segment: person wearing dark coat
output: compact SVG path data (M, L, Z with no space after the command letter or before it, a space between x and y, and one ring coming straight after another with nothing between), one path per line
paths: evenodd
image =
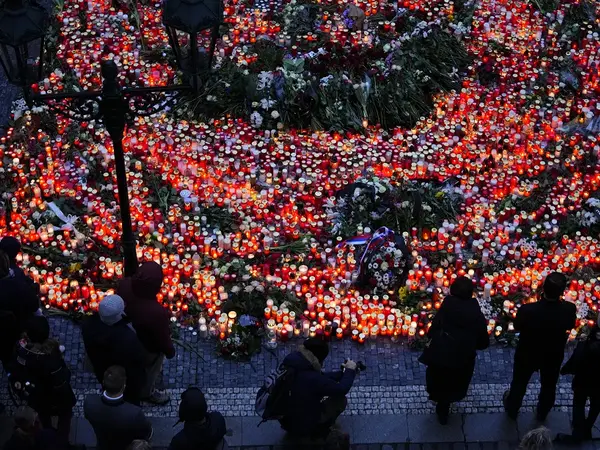
M18 239L11 236L5 236L0 242L0 250L4 251L9 258L11 268L15 276L33 289L36 295L39 295L39 285L32 279L26 275L22 268L19 267L17 263L17 257L21 250L21 245Z
M299 351L291 353L284 359L283 364L286 369L294 371L291 385L289 403L286 414L279 422L287 432L293 435L308 437L326 436L331 428L347 406L346 396L352 387L357 371L357 364L353 361L349 360L345 363L343 371L329 372L322 372L323 364L329 353L329 348L326 342L318 338L310 338L305 341Z
M537 419L543 422L554 405L560 370L564 357L564 350L570 332L576 325L576 305L560 300L567 286L567 280L564 274L555 272L548 275L544 281L542 298L537 302L526 304L520 307L514 322L515 330L520 333L514 360L513 379L509 390L504 395L504 406L508 416L514 420L517 416L530 379L534 372L540 371L541 388L538 400L537 411Z
M126 450L133 441L139 439L149 441L153 434L152 426L140 407L127 402L124 397L124 393L127 382L126 372L124 368L119 366L112 366L107 369L104 375L103 393L99 395L88 395L84 402L84 415L93 427L96 437L98 450Z
M102 384L105 371L110 367L115 365L125 367L128 382L124 394L127 401L139 406L142 397L141 393L146 381L145 362L146 364L145 350L137 335L129 323L124 313L124 302L118 295L109 295L100 302L98 312L86 320L82 326L82 333L85 349L99 383Z
M431 340L429 345L419 360L427 366L426 375L426 384L430 400L436 402L436 413L441 424L447 424L451 403L462 400L466 396L474 371L477 350L483 350L489 346L489 338L487 330L487 322L480 309L478 302L473 297L474 290L472 281L466 277L459 277L451 284L450 295L445 298L427 334Z
M49 324L46 318L42 316L33 316L28 320L25 337L19 342L16 352L16 359L10 366L11 381L15 390L23 393L22 397L26 399L28 405L36 411L43 426L47 429L52 429L52 417L57 417L57 438L64 445L68 444L73 413L73 408L77 402L70 383L71 373L64 361L58 341L49 338L50 331Z
M184 423L184 429L174 436L167 450L223 450L228 448L226 440L224 438L227 432L225 418L218 412L208 412L208 407L203 393L196 387L191 387L182 394L179 410L179 421Z
M123 279L119 284L117 292L123 299L125 303L125 312L129 318L140 340L147 351L147 359L146 366L147 382L142 392L143 400L158 404L166 404L169 400L169 395L156 389L156 382L162 371L164 358L172 359L176 353L171 336L171 313L157 301L157 295L160 291L163 281L163 272L161 266L154 262L146 262L141 265L133 277Z
M5 367L10 361L13 355L16 344L20 336L25 331L25 326L30 317L33 317L39 309L39 301L33 290L22 280L16 277L10 266L10 261L8 256L4 252L0 250L0 360Z
M557 441L569 444L579 444L583 441L592 440L592 430L597 419L600 414L600 328L597 324L592 330L587 340L580 342L571 357L561 370L561 374L565 375L570 374L574 375L572 383L572 388L574 393L573 402L573 427L571 435L559 433L557 437ZM590 404L589 412L586 419L585 410L588 399Z
M11 436L3 446L3 450L58 450L65 447L59 447L55 431L42 428L38 415L30 406L21 406L16 410L14 419L15 423L15 427Z

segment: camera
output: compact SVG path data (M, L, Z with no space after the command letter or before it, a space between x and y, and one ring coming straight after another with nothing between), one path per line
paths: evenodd
M362 361L359 361L355 363L357 364L356 370L359 372L366 371L367 367ZM342 365L341 368L344 369L344 365ZM344 361L346 362L349 360L347 359Z

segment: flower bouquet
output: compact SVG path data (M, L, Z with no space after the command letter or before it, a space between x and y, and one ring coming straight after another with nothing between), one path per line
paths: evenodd
M357 268L358 274L357 284L370 288L375 292L380 292L385 293L397 290L400 284L406 279L407 271L411 258L403 238L387 228L380 228L368 242Z
M234 324L230 334L223 340L217 340L217 351L222 357L238 360L249 360L253 354L259 352L261 347L262 331L261 327L251 326L243 326L239 324Z

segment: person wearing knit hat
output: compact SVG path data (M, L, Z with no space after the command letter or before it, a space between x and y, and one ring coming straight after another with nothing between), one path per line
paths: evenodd
M184 422L184 429L174 436L169 446L169 450L194 450L200 448L210 450L220 450L227 447L224 437L227 431L224 417L218 412L208 412L208 406L204 395L200 389L196 387L191 387L182 393L179 409L179 422Z
M106 324L110 326L114 325L120 321L124 318L125 305L123 300L120 296L116 295L107 295L100 303L98 309L101 321Z
M343 366L343 371L329 372L323 372L323 365L329 353L329 345L325 340L315 337L306 340L299 350L288 355L283 361L283 365L294 374L291 383L289 401L287 408L288 412L280 421L281 425L288 433L301 437L322 437L327 435L339 416L345 409L347 405L346 396L352 387L357 371L357 364L349 359Z
M537 408L537 417L538 421L544 421L555 403L556 388L564 355L565 346L570 332L576 325L577 309L574 303L560 300L567 286L567 279L565 275L558 272L548 274L543 285L543 292L539 301L522 305L519 309L514 322L515 331L520 333L514 360L513 379L509 390L504 393L504 407L510 418L516 419L530 379L534 372L540 371L541 386Z
M88 361L91 365L99 383L103 383L104 373L110 366L120 366L126 368L127 384L124 395L127 401L139 406L143 396L142 391L147 380L145 371L146 357L146 351L124 312L125 307L123 299L117 295L108 295L99 303L98 312L85 320L82 325L82 335Z

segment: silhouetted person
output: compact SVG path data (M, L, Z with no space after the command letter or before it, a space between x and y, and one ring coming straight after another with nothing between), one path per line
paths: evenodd
M16 276L10 265L10 260L6 253L0 250L0 360L5 368L12 358L16 344L20 336L25 331L25 325L30 317L33 317L39 308L39 301L33 290L23 280Z
M7 236L0 241L0 250L4 251L9 258L11 268L16 278L22 281L33 289L35 294L39 296L39 286L34 280L27 276L17 263L17 257L21 250L21 244L15 237Z
M103 385L104 389L103 393L99 395L87 395L84 404L84 415L93 427L97 440L97 450L125 450L136 440L143 440L150 441L153 431L151 424L144 414L140 407L127 402L124 397L127 380L125 369L119 366L112 366L105 372Z
M600 329L597 324L592 330L587 340L580 342L577 346L572 356L562 369L560 373L574 375L572 386L574 394L573 401L573 408L572 435L560 434L556 437L559 442L578 444L592 439L592 430L600 412ZM586 404L589 399L590 406L589 413L586 419Z
M310 338L305 341L303 346L296 352L291 353L284 359L283 364L288 370L293 370L294 374L290 391L288 411L280 421L283 428L291 434L299 436L314 437L326 436L331 428L347 406L347 395L351 388L357 371L357 364L349 359L345 364L343 371L329 372L322 372L323 364L329 353L329 346L324 340L317 338Z
M154 262L146 262L141 265L132 277L123 279L119 284L117 292L123 299L125 303L125 312L130 320L139 338L147 352L145 367L146 367L146 382L141 393L143 400L157 404L165 404L170 400L167 393L156 390L156 382L161 373L165 357L170 360L176 353L171 337L171 313L157 301L157 295L160 291L163 281L163 274L161 266Z
M68 445L74 406L77 402L70 383L71 373L64 361L58 341L50 338L50 331L47 319L43 316L32 316L27 323L25 337L20 341L17 347L15 360L10 366L10 379L13 389L36 411L43 426L48 429L52 428L52 417L57 417L57 438L62 445Z
M225 419L220 412L208 412L208 407L203 393L197 387L191 387L182 394L179 409L179 421L184 423L184 429L174 436L167 450L194 450L198 449L209 450L223 450L227 448L227 444L224 438L227 431Z
M3 450L57 450L65 448L58 445L55 430L43 429L37 413L30 406L21 406L16 411L14 419L15 423L15 427L11 436L7 442L3 445Z
M105 371L112 366L117 365L125 368L128 382L125 391L125 400L139 406L142 397L141 393L146 383L145 365L146 361L146 352L137 335L129 323L124 313L124 302L118 295L109 295L100 302L98 312L86 320L82 326L82 334L86 352L92 365L98 381L102 384Z
M478 302L473 296L474 289L472 281L466 277L459 277L451 284L450 295L445 298L430 327L428 334L431 340L428 348L423 352L420 361L427 366L426 375L427 391L431 400L437 403L436 408L438 419L441 424L447 424L451 403L462 400L466 396L474 371L477 350L481 350L489 347L489 337L487 331L487 322L480 309Z
M564 274L555 272L548 275L544 281L542 298L537 302L526 304L520 307L514 322L515 330L520 333L519 340L514 359L513 379L509 390L504 395L504 406L509 417L516 419L530 379L534 372L540 371L541 390L538 398L537 415L538 420L544 421L555 403L556 388L562 363L564 358L564 349L569 333L576 326L576 308L574 304L560 300L567 286L567 280Z

